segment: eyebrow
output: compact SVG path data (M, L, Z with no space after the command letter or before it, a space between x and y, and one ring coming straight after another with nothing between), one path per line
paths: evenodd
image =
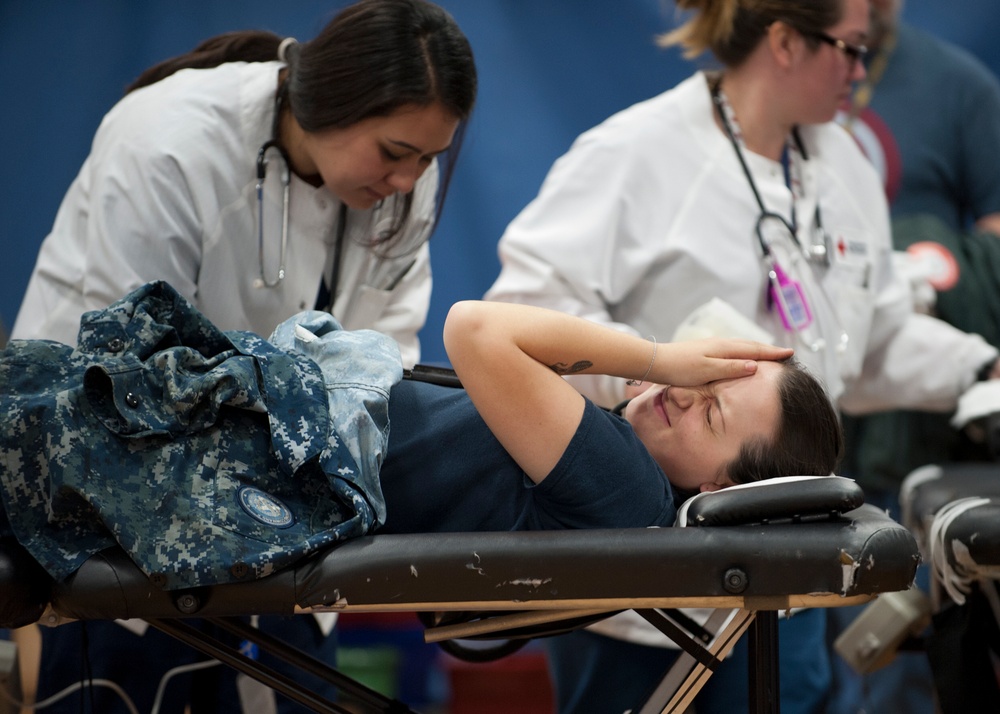
M415 153L427 156L436 157L436 156L445 152L450 148L450 144L447 146L439 150L431 152L424 152L419 148L407 142L392 139L388 139L389 143Z

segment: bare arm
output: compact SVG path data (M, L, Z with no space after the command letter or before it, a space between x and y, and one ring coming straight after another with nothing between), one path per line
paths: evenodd
M481 416L504 447L536 483L544 479L560 459L582 419L584 398L561 376L574 373L607 374L654 383L693 386L720 379L748 376L756 372L756 360L787 358L793 351L749 341L717 338L655 345L651 342L580 318L534 306L469 300L452 306L444 327L444 343L451 362Z

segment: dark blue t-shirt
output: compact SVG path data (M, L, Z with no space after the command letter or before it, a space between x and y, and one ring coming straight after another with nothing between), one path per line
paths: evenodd
M490 432L463 389L405 380L392 389L389 402L390 433L387 456L380 472L387 510L386 524L378 531L396 533L640 527L673 525L676 512L671 488L665 476L625 420L587 401L579 428L553 471L536 487Z

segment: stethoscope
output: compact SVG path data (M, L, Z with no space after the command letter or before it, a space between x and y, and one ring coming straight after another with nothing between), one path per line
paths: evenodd
M262 144L258 152L256 162L256 189L258 232L259 275L254 281L254 287L260 289L267 288L272 289L278 287L286 276L286 255L288 239L291 173L289 156L276 138L281 106L281 92L275 100L275 115L272 127L272 138ZM281 161L280 181L282 193L282 221L280 239L280 249L276 279L268 280L265 269L264 242L264 189L268 164L275 159L269 158L269 154L276 155ZM334 261L330 285L321 287L321 294L328 298L317 301L324 302L323 309L331 309L339 280L347 218L347 206L341 202L335 245Z
M287 153L274 138L265 142L258 151L256 163L256 172L257 178L256 191L258 218L259 277L254 281L254 288L276 288L285 278L285 263L288 235L289 218L290 164ZM280 180L283 196L282 222L280 243L279 264L276 280L269 281L266 276L265 269L264 246L264 205L263 194L267 170L269 150L277 153L282 162Z
M726 134L736 154L742 169L760 210L755 226L755 231L768 271L768 297L777 307L784 329L795 332L810 351L817 352L826 347L826 340L820 336L810 339L805 334L814 318L801 283L788 274L779 264L770 242L765 236L767 225L776 223L777 227L787 233L808 263L829 267L831 263L830 239L823 226L818 199L815 212L815 234L822 236L821 242L811 241L810 246L803 246L796 231L794 197L792 207L792 222L766 207L745 158L728 116L728 107L721 95L721 77L712 84L711 93ZM849 335L840 323L838 314L822 285L816 280L816 291L837 325L839 336L836 348L841 353L846 351ZM797 127L792 129L792 138L803 161L808 161L807 153ZM790 184L790 158L786 146L785 167L786 182Z

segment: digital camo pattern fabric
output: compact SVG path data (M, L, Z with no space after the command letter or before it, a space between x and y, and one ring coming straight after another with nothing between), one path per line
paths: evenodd
M387 444L387 392L401 376L400 356L392 340L376 333L354 334L327 323L324 341L341 347L338 334L350 345L334 351L352 380L345 384L327 383L330 372L290 343L285 351L250 333L219 331L166 283L149 283L108 308L83 316L77 349L47 340L12 341L0 355L0 493L14 534L55 579L64 578L95 553L118 542L159 587L173 589L263 577L330 543L362 535L377 525L384 507L376 470ZM341 395L336 423L345 429L339 434L330 413L331 391Z

